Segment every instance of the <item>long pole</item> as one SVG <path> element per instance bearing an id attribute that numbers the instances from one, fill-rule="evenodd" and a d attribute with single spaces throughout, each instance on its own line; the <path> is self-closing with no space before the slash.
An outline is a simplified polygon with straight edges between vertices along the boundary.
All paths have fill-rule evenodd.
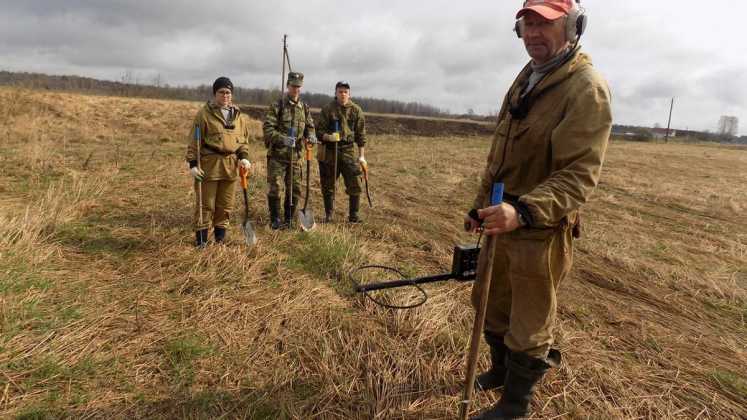
<path id="1" fill-rule="evenodd" d="M 281 96 L 281 101 L 283 97 L 285 92 L 285 90 L 284 92 L 285 86 L 285 72 L 286 66 L 287 44 L 287 35 L 284 35 L 283 40 L 282 63 L 282 69 L 281 90 L 280 88 Z"/>
<path id="2" fill-rule="evenodd" d="M 481 292 L 479 305 L 473 326 L 467 363 L 467 373 L 462 398 L 459 409 L 459 420 L 466 420 L 468 415 L 475 381 L 478 355 L 481 336 L 485 321 L 492 276 L 494 237 L 490 236 L 485 249 L 487 253 L 486 269 L 482 272 L 483 276 L 479 279 L 479 283 L 474 286 L 480 288 Z"/>
<path id="3" fill-rule="evenodd" d="M 668 143 L 668 139 L 670 134 L 670 130 L 672 114 L 673 110 L 674 98 L 674 96 L 671 101 L 670 110 L 667 127 L 665 137 L 665 143 Z"/>
<path id="4" fill-rule="evenodd" d="M 487 253 L 485 262 L 486 266 L 484 270 L 477 269 L 482 275 L 474 287 L 480 287 L 481 292 L 479 305 L 475 317 L 468 356 L 466 380 L 462 399 L 460 405 L 459 420 L 466 420 L 468 415 L 475 381 L 478 355 L 481 336 L 484 326 L 490 291 L 493 268 L 493 257 L 496 244 L 495 236 L 488 236 L 488 242 L 484 249 Z M 491 205 L 497 205 L 501 203 L 503 199 L 504 189 L 504 183 L 494 183 L 491 195 Z"/>
<path id="5" fill-rule="evenodd" d="M 196 142 L 196 146 L 197 168 L 201 170 L 201 131 L 200 125 L 195 125 L 194 130 L 194 137 Z M 200 225 L 200 229 L 202 229 L 203 219 L 203 213 L 202 182 L 197 180 L 196 181 L 197 192 L 198 200 L 198 206 L 199 210 L 198 223 Z"/>

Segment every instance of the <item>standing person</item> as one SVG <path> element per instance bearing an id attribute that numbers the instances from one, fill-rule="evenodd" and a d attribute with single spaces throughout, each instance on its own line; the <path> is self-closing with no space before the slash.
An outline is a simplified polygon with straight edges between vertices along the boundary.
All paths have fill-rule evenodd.
<path id="1" fill-rule="evenodd" d="M 248 170 L 251 166 L 248 156 L 249 128 L 238 107 L 232 105 L 233 84 L 228 77 L 219 77 L 213 84 L 213 100 L 206 103 L 196 116 L 193 123 L 189 138 L 186 157 L 191 173 L 195 180 L 195 191 L 202 196 L 202 208 L 195 206 L 194 223 L 196 231 L 196 247 L 202 247 L 207 244 L 209 227 L 214 226 L 215 243 L 225 242 L 227 228 L 234 205 L 235 190 L 238 177 L 237 172 L 239 164 Z M 196 130 L 199 130 L 200 150 L 197 149 Z M 199 223 L 201 214 L 202 224 Z"/>
<path id="2" fill-rule="evenodd" d="M 268 149 L 267 159 L 268 205 L 270 214 L 271 228 L 276 230 L 282 227 L 279 214 L 281 182 L 285 189 L 285 201 L 284 206 L 285 226 L 290 225 L 301 195 L 301 165 L 300 160 L 303 143 L 297 140 L 303 139 L 312 144 L 317 144 L 314 123 L 309 108 L 300 98 L 304 77 L 302 73 L 290 72 L 287 79 L 287 94 L 278 101 L 270 105 L 264 120 L 263 127 L 265 145 Z M 286 187 L 292 183 L 292 206 L 290 192 Z"/>
<path id="3" fill-rule="evenodd" d="M 317 156 L 319 162 L 320 174 L 325 211 L 325 222 L 331 222 L 333 216 L 336 185 L 337 177 L 342 174 L 349 197 L 349 222 L 354 223 L 362 222 L 359 215 L 361 188 L 361 172 L 360 164 L 366 164 L 365 155 L 366 134 L 365 129 L 365 119 L 362 109 L 350 99 L 350 85 L 346 82 L 339 81 L 335 87 L 335 99 L 322 108 L 321 114 L 318 126 L 319 132 L 324 133 L 322 139 L 322 145 L 319 149 Z M 358 145 L 358 157 L 356 158 L 353 145 Z"/>
<path id="4" fill-rule="evenodd" d="M 505 387 L 499 402 L 477 419 L 506 419 L 526 416 L 536 384 L 549 369 L 560 364 L 560 351 L 551 348 L 557 305 L 556 290 L 571 269 L 573 250 L 572 237 L 578 237 L 580 225 L 578 210 L 587 200 L 598 183 L 612 123 L 608 84 L 593 67 L 589 56 L 581 51 L 578 41 L 583 32 L 586 19 L 580 5 L 572 0 L 528 0 L 517 14 L 516 32 L 522 39 L 531 60 L 519 74 L 504 99 L 487 164 L 474 205 L 492 245 L 482 250 L 478 264 L 478 277 L 491 276 L 484 337 L 490 348 L 492 367 L 477 378 L 476 390 Z M 506 193 L 501 204 L 491 205 L 490 193 L 495 182 L 504 183 Z M 474 232 L 480 222 L 465 215 L 465 226 Z M 473 305 L 477 308 L 482 291 L 476 286 L 472 294 Z"/>

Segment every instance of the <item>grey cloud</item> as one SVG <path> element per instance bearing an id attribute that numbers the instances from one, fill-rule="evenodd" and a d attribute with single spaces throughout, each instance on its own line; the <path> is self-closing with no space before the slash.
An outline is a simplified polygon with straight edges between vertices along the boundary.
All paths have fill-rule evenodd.
<path id="1" fill-rule="evenodd" d="M 458 3 L 448 0 L 415 3 L 387 0 L 366 3 L 334 0 L 257 2 L 153 1 L 40 0 L 14 1 L 0 0 L 0 68 L 13 70 L 79 74 L 85 76 L 116 79 L 128 70 L 144 80 L 159 75 L 171 85 L 208 83 L 219 74 L 229 74 L 240 86 L 269 88 L 280 84 L 280 47 L 283 33 L 289 34 L 292 65 L 307 74 L 306 91 L 329 92 L 335 80 L 351 80 L 356 95 L 420 101 L 461 113 L 470 107 L 480 112 L 495 111 L 513 77 L 528 60 L 522 46 L 511 30 L 520 2 L 477 0 Z M 695 128 L 713 128 L 722 113 L 731 113 L 747 122 L 747 81 L 743 62 L 747 52 L 740 29 L 747 4 L 730 0 L 714 0 L 708 4 L 711 10 L 731 10 L 717 19 L 705 19 L 701 8 L 675 7 L 677 0 L 631 0 L 623 2 L 584 0 L 591 23 L 582 43 L 601 73 L 608 78 L 614 97 L 613 109 L 618 123 L 652 124 L 668 111 L 668 97 L 677 97 L 677 120 Z"/>

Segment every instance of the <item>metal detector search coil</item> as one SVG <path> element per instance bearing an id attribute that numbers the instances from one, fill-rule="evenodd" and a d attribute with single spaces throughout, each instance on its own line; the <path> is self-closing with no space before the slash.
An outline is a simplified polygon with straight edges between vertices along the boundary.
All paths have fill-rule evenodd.
<path id="1" fill-rule="evenodd" d="M 356 278 L 356 274 L 362 270 L 373 269 L 381 269 L 388 270 L 403 276 L 401 272 L 395 268 L 376 265 L 369 265 L 360 267 L 354 270 L 350 274 L 350 278 L 354 285 L 356 293 L 362 293 L 378 305 L 394 309 L 410 309 L 424 304 L 427 300 L 427 292 L 419 285 L 449 280 L 466 281 L 473 281 L 476 277 L 477 262 L 480 250 L 480 246 L 472 244 L 473 245 L 458 245 L 454 247 L 454 252 L 452 264 L 452 272 L 438 275 L 409 279 L 393 280 L 362 285 Z M 386 304 L 368 295 L 368 292 L 402 287 L 415 286 L 424 298 L 416 304 L 403 306 L 395 306 Z"/>

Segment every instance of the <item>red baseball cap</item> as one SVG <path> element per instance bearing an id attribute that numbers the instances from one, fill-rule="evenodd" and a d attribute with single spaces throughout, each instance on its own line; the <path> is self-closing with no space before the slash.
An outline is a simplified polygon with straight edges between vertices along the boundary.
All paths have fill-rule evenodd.
<path id="1" fill-rule="evenodd" d="M 548 20 L 554 20 L 566 15 L 567 15 L 572 8 L 574 0 L 526 0 L 523 7 L 516 15 L 516 19 L 518 19 L 525 15 L 529 10 L 537 13 Z"/>

